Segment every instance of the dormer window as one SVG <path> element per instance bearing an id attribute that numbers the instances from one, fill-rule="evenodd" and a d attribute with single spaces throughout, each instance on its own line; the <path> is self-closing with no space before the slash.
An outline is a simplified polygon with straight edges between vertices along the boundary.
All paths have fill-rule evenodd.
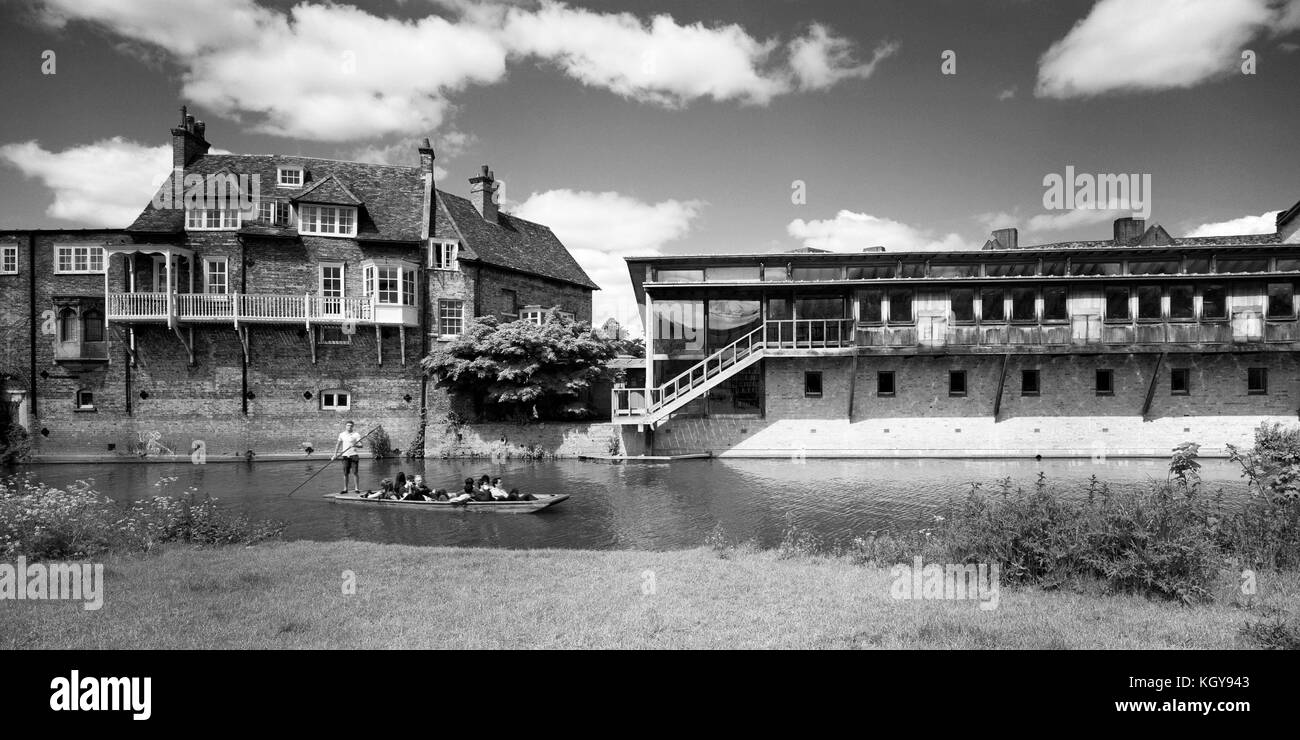
<path id="1" fill-rule="evenodd" d="M 458 242 L 454 240 L 430 239 L 429 248 L 428 266 L 433 269 L 458 271 Z"/>
<path id="2" fill-rule="evenodd" d="M 304 180 L 304 171 L 302 167 L 277 167 L 277 182 L 278 186 L 288 188 L 302 188 Z"/>
<path id="3" fill-rule="evenodd" d="M 288 226 L 291 222 L 291 212 L 289 203 L 274 201 L 260 201 L 258 205 L 257 220 L 269 225 L 280 226 Z"/>
<path id="4" fill-rule="evenodd" d="M 187 209 L 186 214 L 186 230 L 234 230 L 240 228 L 241 218 L 241 212 L 237 209 Z"/>
<path id="5" fill-rule="evenodd" d="M 298 207 L 298 232 L 303 235 L 311 235 L 353 237 L 356 235 L 357 209 L 353 207 L 302 205 Z"/>

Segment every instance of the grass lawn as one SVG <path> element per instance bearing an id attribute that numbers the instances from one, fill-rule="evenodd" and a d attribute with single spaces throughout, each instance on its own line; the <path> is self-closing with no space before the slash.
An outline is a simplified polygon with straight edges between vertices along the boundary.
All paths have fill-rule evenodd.
<path id="1" fill-rule="evenodd" d="M 429 548 L 350 542 L 292 542 L 209 549 L 172 548 L 148 557 L 124 556 L 106 560 L 103 609 L 86 612 L 80 602 L 0 601 L 0 648 L 811 648 L 1248 648 L 1237 629 L 1272 609 L 1293 610 L 1300 601 L 1300 574 L 1261 574 L 1251 608 L 1225 602 L 1191 608 L 1139 596 L 1002 588 L 998 609 L 983 612 L 974 601 L 909 601 L 890 598 L 890 569 L 855 565 L 847 560 L 803 556 L 779 560 L 775 552 L 735 551 L 725 558 L 708 549 L 668 552 Z M 355 574 L 355 594 L 343 594 L 344 571 Z"/>

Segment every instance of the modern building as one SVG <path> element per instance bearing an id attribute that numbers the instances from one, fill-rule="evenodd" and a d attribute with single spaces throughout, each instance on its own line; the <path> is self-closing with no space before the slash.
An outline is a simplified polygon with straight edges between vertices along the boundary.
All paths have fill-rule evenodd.
<path id="1" fill-rule="evenodd" d="M 393 166 L 284 155 L 212 154 L 203 123 L 183 111 L 171 133 L 174 172 L 133 223 L 121 230 L 0 231 L 0 338 L 5 350 L 0 371 L 11 417 L 31 431 L 39 457 L 203 453 L 215 457 L 329 450 L 343 418 L 354 418 L 362 429 L 382 423 L 397 449 L 420 444 L 425 424 L 451 411 L 451 399 L 424 379 L 418 363 L 434 344 L 455 337 L 471 318 L 490 314 L 539 321 L 551 309 L 590 322 L 593 283 L 550 229 L 499 210 L 494 175 L 486 166 L 471 180 L 466 198 L 434 187 L 434 153 L 427 140 L 418 149 L 421 166 Z"/>
<path id="2" fill-rule="evenodd" d="M 1300 411 L 1300 339 L 1295 292 L 1300 275 L 1300 208 L 1300 203 L 1278 215 L 1275 234 L 1175 239 L 1164 228 L 1131 218 L 1118 219 L 1111 239 L 1021 246 L 1015 229 L 998 230 L 980 251 L 892 252 L 876 247 L 852 254 L 806 249 L 783 253 L 646 257 L 627 260 L 645 328 L 649 358 L 644 386 L 615 389 L 613 418 L 645 452 L 770 456 L 1162 456 L 1181 441 L 1198 441 L 1204 454 L 1222 454 L 1227 443 L 1249 443 L 1260 421 L 1295 421 Z"/>

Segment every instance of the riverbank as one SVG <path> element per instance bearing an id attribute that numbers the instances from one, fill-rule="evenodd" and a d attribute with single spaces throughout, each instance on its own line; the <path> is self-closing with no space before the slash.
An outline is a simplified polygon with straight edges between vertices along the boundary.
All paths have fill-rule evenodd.
<path id="1" fill-rule="evenodd" d="M 976 601 L 897 600 L 891 597 L 891 569 L 856 565 L 847 559 L 800 555 L 783 559 L 775 551 L 729 550 L 724 557 L 707 548 L 667 552 L 430 548 L 350 542 L 298 542 L 196 549 L 174 545 L 155 555 L 111 557 L 105 561 L 104 607 L 87 612 L 79 602 L 13 601 L 0 607 L 0 647 L 7 649 L 386 648 L 1013 648 L 1047 649 L 1248 648 L 1240 628 L 1300 604 L 1300 573 L 1261 574 L 1249 606 L 1230 598 L 1193 608 L 1140 596 L 1001 588 L 996 609 L 982 610 Z"/>

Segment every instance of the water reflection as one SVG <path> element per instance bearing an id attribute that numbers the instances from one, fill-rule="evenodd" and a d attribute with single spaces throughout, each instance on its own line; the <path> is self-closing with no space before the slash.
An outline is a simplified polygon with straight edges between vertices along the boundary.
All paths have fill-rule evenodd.
<path id="1" fill-rule="evenodd" d="M 1166 477 L 1166 463 L 1161 460 L 1110 460 L 1100 465 L 1089 460 L 1008 461 L 974 460 L 754 460 L 724 459 L 683 461 L 671 464 L 608 464 L 573 461 L 362 461 L 362 480 L 373 486 L 400 471 L 423 473 L 431 485 L 456 490 L 466 476 L 501 475 L 507 486 L 533 492 L 567 492 L 573 497 L 556 508 L 536 515 L 503 515 L 402 510 L 335 503 L 320 496 L 339 489 L 342 473 L 332 465 L 291 497 L 287 493 L 321 469 L 325 461 L 189 464 L 185 462 L 81 465 L 33 465 L 22 469 L 59 487 L 79 479 L 93 479 L 96 489 L 118 499 L 136 499 L 164 493 L 180 494 L 192 486 L 219 499 L 225 507 L 254 516 L 288 521 L 287 538 L 332 540 L 347 539 L 391 543 L 519 548 L 672 549 L 699 546 L 719 524 L 730 540 L 753 540 L 766 547 L 777 545 L 790 522 L 830 543 L 842 543 L 873 529 L 926 527 L 954 496 L 965 494 L 975 482 L 995 491 L 997 480 L 1009 477 L 1028 488 L 1042 471 L 1057 488 L 1081 496 L 1091 474 L 1119 489 Z M 1236 468 L 1224 461 L 1205 461 L 1202 473 L 1207 483 L 1236 495 L 1245 490 Z M 161 488 L 154 484 L 173 475 L 177 480 Z"/>

